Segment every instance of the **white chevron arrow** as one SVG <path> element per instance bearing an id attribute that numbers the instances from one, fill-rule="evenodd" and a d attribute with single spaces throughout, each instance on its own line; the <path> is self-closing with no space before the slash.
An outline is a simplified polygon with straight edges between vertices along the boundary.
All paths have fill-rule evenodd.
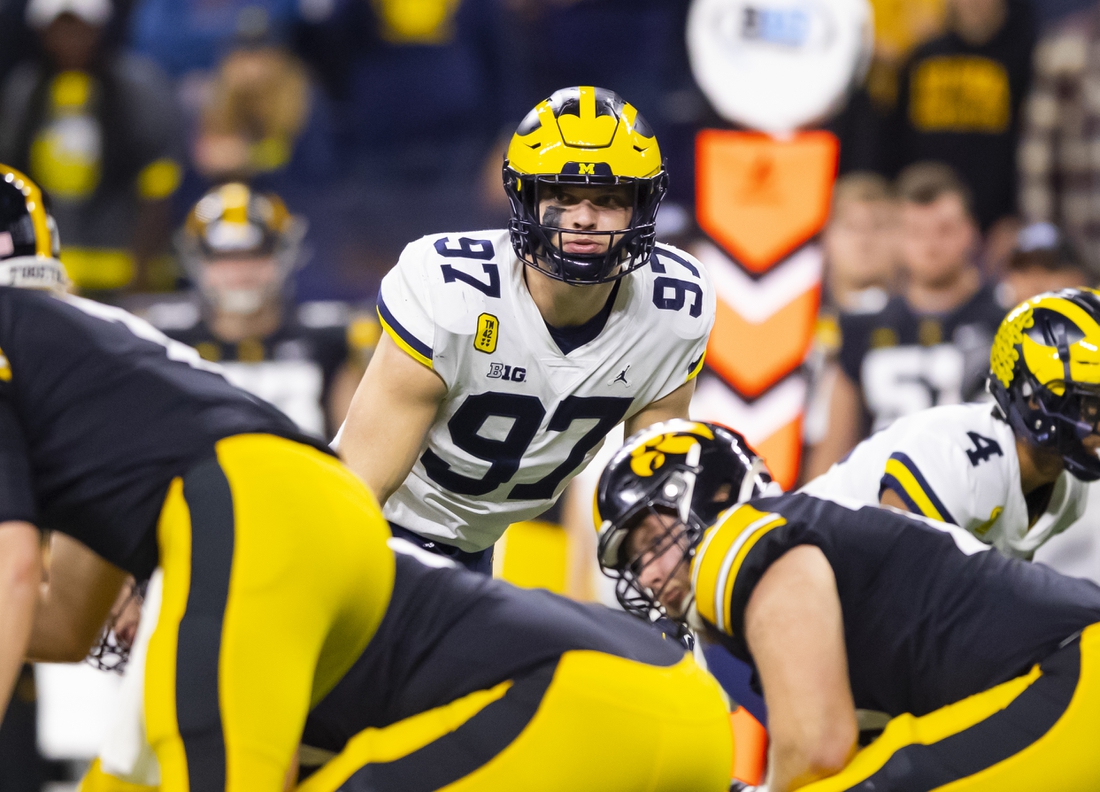
<path id="1" fill-rule="evenodd" d="M 823 253 L 819 244 L 810 244 L 801 248 L 790 257 L 757 280 L 750 277 L 719 248 L 706 239 L 693 245 L 691 251 L 707 269 L 714 283 L 718 297 L 751 323 L 760 324 L 820 282 L 823 268 Z"/>
<path id="2" fill-rule="evenodd" d="M 799 417 L 804 409 L 807 392 L 806 382 L 802 376 L 791 376 L 751 403 L 745 402 L 717 376 L 705 370 L 700 376 L 690 410 L 691 417 L 696 420 L 710 420 L 724 424 L 742 433 L 750 444 L 762 442 Z"/>

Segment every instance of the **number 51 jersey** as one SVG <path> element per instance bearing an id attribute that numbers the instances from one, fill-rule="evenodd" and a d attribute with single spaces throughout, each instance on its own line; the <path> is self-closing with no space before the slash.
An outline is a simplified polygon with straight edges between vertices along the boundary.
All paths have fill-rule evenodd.
<path id="1" fill-rule="evenodd" d="M 898 494 L 912 512 L 962 527 L 987 544 L 992 544 L 1005 555 L 1028 559 L 1043 542 L 1072 525 L 1084 512 L 1088 494 L 1087 485 L 1064 470 L 1053 484 L 1045 511 L 1031 524 L 1028 506 L 1022 490 L 1015 436 L 1010 426 L 994 414 L 990 404 L 969 404 L 934 407 L 905 416 L 860 443 L 846 458 L 803 487 L 801 491 L 823 498 L 845 497 L 869 504 L 878 504 L 882 492 L 889 488 Z"/>
<path id="2" fill-rule="evenodd" d="M 690 381 L 701 369 L 715 312 L 715 294 L 700 262 L 673 247 L 657 244 L 651 262 L 618 280 L 604 326 L 596 336 L 566 354 L 557 346 L 527 288 L 524 264 L 515 257 L 506 229 L 458 236 L 433 235 L 409 244 L 381 284 L 377 308 L 384 329 L 403 350 L 438 374 L 448 386 L 441 410 L 428 434 L 427 445 L 404 483 L 388 500 L 383 511 L 391 522 L 470 552 L 492 546 L 509 524 L 539 515 L 558 497 L 570 479 L 591 460 L 611 428 Z"/>

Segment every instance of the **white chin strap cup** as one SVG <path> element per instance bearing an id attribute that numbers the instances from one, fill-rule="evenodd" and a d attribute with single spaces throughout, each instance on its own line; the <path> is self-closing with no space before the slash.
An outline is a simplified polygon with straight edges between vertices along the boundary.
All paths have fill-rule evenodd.
<path id="1" fill-rule="evenodd" d="M 57 259 L 35 256 L 22 256 L 0 261 L 0 286 L 5 286 L 28 289 L 65 290 L 70 282 L 63 265 Z"/>

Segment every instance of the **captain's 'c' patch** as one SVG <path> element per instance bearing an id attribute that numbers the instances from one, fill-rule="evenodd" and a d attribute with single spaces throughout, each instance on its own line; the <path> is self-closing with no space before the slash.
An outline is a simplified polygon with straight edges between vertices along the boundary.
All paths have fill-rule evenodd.
<path id="1" fill-rule="evenodd" d="M 0 349 L 0 381 L 11 381 L 12 377 L 12 373 L 10 364 L 2 349 Z"/>
<path id="2" fill-rule="evenodd" d="M 499 331 L 499 321 L 496 316 L 486 313 L 481 313 L 478 318 L 477 332 L 474 339 L 474 348 L 484 353 L 491 354 L 496 350 Z"/>

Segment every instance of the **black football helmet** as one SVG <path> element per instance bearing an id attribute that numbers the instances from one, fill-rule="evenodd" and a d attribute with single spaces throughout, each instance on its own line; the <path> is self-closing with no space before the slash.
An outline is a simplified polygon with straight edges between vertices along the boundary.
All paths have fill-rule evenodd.
<path id="1" fill-rule="evenodd" d="M 616 580 L 616 598 L 625 610 L 651 622 L 666 617 L 683 622 L 682 614 L 667 614 L 660 600 L 661 591 L 652 591 L 640 583 L 640 576 L 646 565 L 676 543 L 684 550 L 680 564 L 689 564 L 707 528 L 714 524 L 724 510 L 760 495 L 778 491 L 762 459 L 751 449 L 739 433 L 718 424 L 675 419 L 652 426 L 632 436 L 605 467 L 596 492 L 595 519 L 598 532 L 598 560 L 604 574 Z M 632 531 L 650 514 L 656 514 L 667 530 L 647 547 L 631 547 L 627 539 Z"/>
<path id="2" fill-rule="evenodd" d="M 60 259 L 60 246 L 57 226 L 50 212 L 48 198 L 32 180 L 13 168 L 0 164 L 0 285 L 42 289 L 65 289 L 69 282 Z"/>

